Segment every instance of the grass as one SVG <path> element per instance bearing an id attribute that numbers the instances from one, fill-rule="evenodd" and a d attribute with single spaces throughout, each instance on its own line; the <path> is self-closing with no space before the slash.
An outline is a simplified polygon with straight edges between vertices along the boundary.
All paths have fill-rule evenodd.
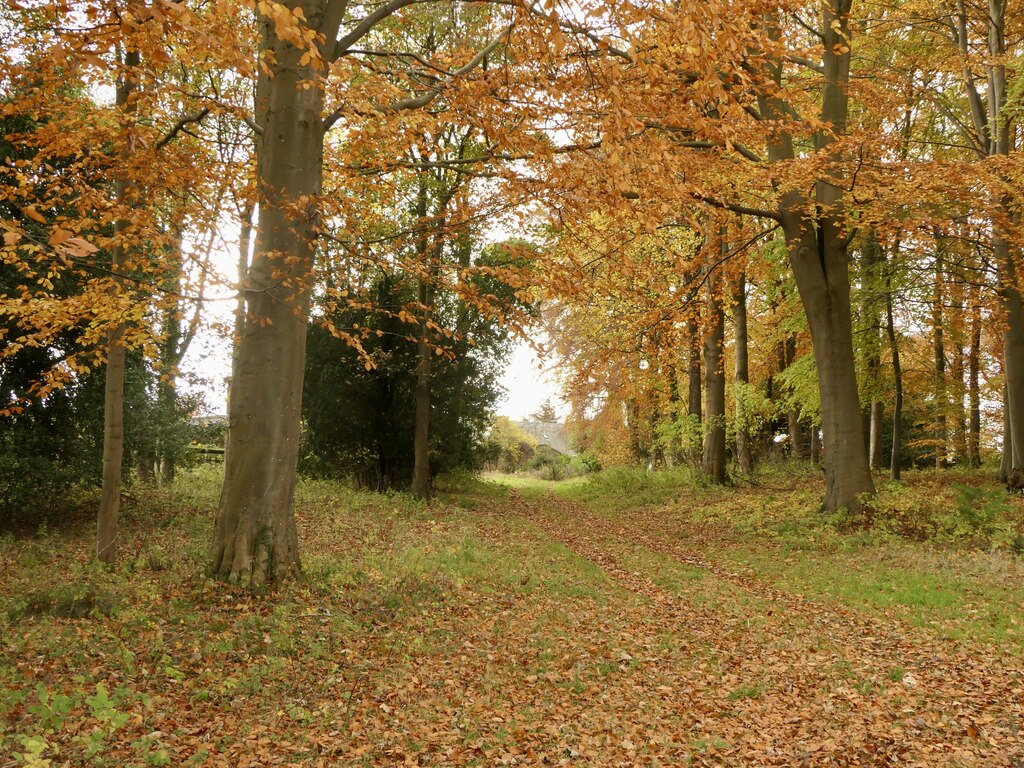
<path id="1" fill-rule="evenodd" d="M 1024 569 L 1006 533 L 1019 531 L 1020 501 L 998 497 L 975 476 L 957 475 L 956 482 L 983 491 L 965 495 L 936 473 L 909 473 L 906 485 L 882 488 L 886 509 L 867 525 L 815 511 L 820 480 L 809 471 L 766 471 L 733 489 L 709 488 L 686 471 L 658 474 L 621 470 L 559 483 L 523 478 L 452 482 L 432 504 L 402 494 L 374 495 L 325 481 L 301 481 L 296 496 L 306 578 L 259 596 L 206 580 L 201 574 L 217 501 L 220 468 L 207 466 L 186 474 L 170 487 L 134 490 L 122 518 L 120 565 L 109 572 L 91 560 L 91 529 L 50 529 L 0 539 L 0 749 L 12 765 L 206 765 L 240 750 L 257 755 L 262 739 L 273 738 L 278 761 L 311 764 L 325 756 L 352 764 L 402 763 L 401 753 L 460 764 L 495 764 L 540 739 L 550 739 L 550 758 L 588 754 L 586 717 L 593 707 L 635 696 L 632 706 L 669 706 L 689 674 L 736 711 L 764 706 L 782 689 L 779 676 L 749 668 L 738 671 L 687 627 L 685 606 L 730 628 L 752 649 L 788 642 L 776 606 L 728 575 L 733 573 L 870 614 L 886 612 L 965 643 L 982 643 L 1020 653 L 1024 647 Z M 552 492 L 592 511 L 608 530 L 583 532 L 627 570 L 673 596 L 684 623 L 662 626 L 644 594 L 636 594 L 569 547 L 581 524 L 572 505 L 543 505 Z M 836 665 L 826 676 L 872 697 L 921 675 L 894 659 L 881 668 Z M 679 733 L 678 753 L 728 749 L 728 740 Z M 673 546 L 716 564 L 715 572 L 676 559 Z M 435 751 L 441 733 L 455 759 Z M 979 508 L 966 514 L 956 506 L 966 497 Z M 643 537 L 628 540 L 615 532 L 636 530 Z M 541 512 L 521 513 L 522 498 Z M 969 528 L 956 535 L 949 516 Z M 552 733 L 549 720 L 570 713 Z"/>
<path id="2" fill-rule="evenodd" d="M 617 470 L 590 477 L 590 481 L 552 489 L 607 517 L 618 518 L 648 507 L 643 525 L 653 538 L 683 546 L 740 572 L 746 572 L 784 591 L 838 601 L 864 613 L 892 610 L 914 625 L 932 628 L 946 637 L 980 641 L 1024 652 L 1024 559 L 1015 544 L 1024 530 L 1024 505 L 983 473 L 957 470 L 907 472 L 903 483 L 881 482 L 874 513 L 862 520 L 818 511 L 821 490 L 820 473 L 801 463 L 765 467 L 751 480 L 738 480 L 734 488 L 716 488 L 693 480 L 690 470 L 650 474 L 641 470 Z M 646 573 L 657 585 L 676 593 L 685 592 L 699 600 L 730 600 L 724 591 L 700 586 L 701 574 L 665 555 L 626 549 L 626 564 Z"/>
<path id="3" fill-rule="evenodd" d="M 305 580 L 260 597 L 206 580 L 200 576 L 218 490 L 217 467 L 201 467 L 169 487 L 137 490 L 122 519 L 121 556 L 117 571 L 106 571 L 91 563 L 89 533 L 46 530 L 32 538 L 0 538 L 0 569 L 6 574 L 0 589 L 0 753 L 19 755 L 17 764 L 44 765 L 47 760 L 102 766 L 157 764 L 175 754 L 153 734 L 168 730 L 161 713 L 183 707 L 214 717 L 243 715 L 225 737 L 244 739 L 243 722 L 297 722 L 305 729 L 325 729 L 337 715 L 322 708 L 323 697 L 355 697 L 413 674 L 419 660 L 440 657 L 463 643 L 478 614 L 480 625 L 514 606 L 525 612 L 563 603 L 598 604 L 617 591 L 599 569 L 517 520 L 491 515 L 486 495 L 473 488 L 456 502 L 425 505 L 403 494 L 381 496 L 357 492 L 335 483 L 301 481 L 297 493 L 297 513 L 305 550 Z M 111 704 L 101 712 L 89 707 L 100 686 L 111 693 Z M 316 748 L 308 743 L 295 748 L 309 760 Z"/>

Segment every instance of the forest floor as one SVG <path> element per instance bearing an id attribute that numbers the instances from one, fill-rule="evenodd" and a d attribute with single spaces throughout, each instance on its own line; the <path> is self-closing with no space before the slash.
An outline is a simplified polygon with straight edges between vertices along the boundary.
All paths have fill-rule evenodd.
<path id="1" fill-rule="evenodd" d="M 814 511 L 822 480 L 806 469 L 788 466 L 733 488 L 704 488 L 683 474 L 610 473 L 560 484 L 517 478 L 463 482 L 424 506 L 403 495 L 371 496 L 323 482 L 302 482 L 297 503 L 306 578 L 258 596 L 199 577 L 216 498 L 217 478 L 209 467 L 154 492 L 136 488 L 123 523 L 121 566 L 111 573 L 90 564 L 91 527 L 0 537 L 0 766 L 392 766 L 549 765 L 592 766 L 1024 766 L 1024 519 L 1021 502 L 968 473 L 913 472 L 906 484 L 885 484 L 870 524 Z"/>

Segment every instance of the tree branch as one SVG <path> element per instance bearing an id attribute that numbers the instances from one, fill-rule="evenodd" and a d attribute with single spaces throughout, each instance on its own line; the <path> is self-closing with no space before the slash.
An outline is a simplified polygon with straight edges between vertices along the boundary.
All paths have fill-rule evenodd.
<path id="1" fill-rule="evenodd" d="M 204 107 L 196 112 L 181 117 L 175 124 L 155 145 L 155 149 L 159 150 L 175 138 L 179 132 L 188 125 L 192 123 L 198 123 L 207 116 L 210 110 Z"/>
<path id="2" fill-rule="evenodd" d="M 426 2 L 430 0 L 391 0 L 365 17 L 347 34 L 336 40 L 330 56 L 325 58 L 329 61 L 335 61 L 347 53 L 352 46 L 370 32 L 377 23 L 405 7 L 420 2 Z"/>
<path id="3" fill-rule="evenodd" d="M 510 24 L 482 49 L 464 66 L 451 72 L 450 76 L 441 82 L 433 89 L 416 96 L 394 102 L 390 104 L 377 106 L 376 111 L 383 114 L 392 114 L 404 111 L 425 107 L 437 98 L 446 86 L 450 85 L 454 80 L 468 73 L 480 65 L 493 50 L 497 48 L 503 38 L 510 32 L 514 25 Z M 324 120 L 324 131 L 330 129 L 341 117 L 341 110 L 334 112 Z"/>

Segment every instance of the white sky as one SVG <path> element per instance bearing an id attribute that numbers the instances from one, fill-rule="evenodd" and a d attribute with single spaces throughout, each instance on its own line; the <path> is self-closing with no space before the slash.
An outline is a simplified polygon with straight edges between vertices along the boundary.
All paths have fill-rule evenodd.
<path id="1" fill-rule="evenodd" d="M 550 366 L 550 361 L 541 361 L 526 342 L 517 342 L 500 383 L 507 391 L 505 396 L 499 403 L 497 413 L 518 420 L 527 418 L 538 409 L 549 398 L 561 417 L 565 417 L 567 410 L 560 396 L 559 388 L 552 375 L 545 370 Z"/>

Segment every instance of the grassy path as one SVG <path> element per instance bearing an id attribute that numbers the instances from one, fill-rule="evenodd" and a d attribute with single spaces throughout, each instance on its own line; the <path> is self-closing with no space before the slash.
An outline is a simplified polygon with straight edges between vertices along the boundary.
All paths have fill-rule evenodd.
<path id="1" fill-rule="evenodd" d="M 519 501 L 518 512 L 647 602 L 631 618 L 639 643 L 653 636 L 674 635 L 681 640 L 674 653 L 659 661 L 653 694 L 672 692 L 679 718 L 688 721 L 690 734 L 701 724 L 721 753 L 716 759 L 701 755 L 698 762 L 725 765 L 1024 765 L 1024 677 L 1018 656 L 1002 656 L 986 648 L 962 648 L 892 617 L 872 618 L 834 602 L 813 602 L 692 554 L 683 543 L 647 534 L 656 522 L 640 510 L 613 520 L 551 495 L 541 500 Z"/>
<path id="2" fill-rule="evenodd" d="M 845 562 L 840 551 L 788 553 L 767 539 L 757 548 L 687 517 L 687 505 L 714 503 L 709 495 L 674 507 L 600 495 L 575 502 L 554 494 L 477 483 L 424 507 L 405 497 L 358 494 L 327 483 L 305 483 L 298 494 L 306 580 L 259 597 L 199 578 L 217 485 L 199 478 L 127 515 L 123 531 L 126 559 L 113 574 L 90 565 L 91 531 L 43 534 L 0 541 L 0 768 L 171 766 L 544 766 L 987 766 L 1020 768 L 1024 763 L 1024 679 L 1018 646 L 971 633 L 952 639 L 945 624 L 920 626 L 900 607 L 850 601 L 843 593 L 803 588 L 818 582 L 793 576 L 807 563 Z M 982 606 L 1003 594 L 1010 614 L 1021 594 L 1017 582 L 973 596 L 967 605 Z M 928 606 L 925 616 L 947 617 L 956 605 Z M 755 503 L 736 493 L 721 503 Z"/>

